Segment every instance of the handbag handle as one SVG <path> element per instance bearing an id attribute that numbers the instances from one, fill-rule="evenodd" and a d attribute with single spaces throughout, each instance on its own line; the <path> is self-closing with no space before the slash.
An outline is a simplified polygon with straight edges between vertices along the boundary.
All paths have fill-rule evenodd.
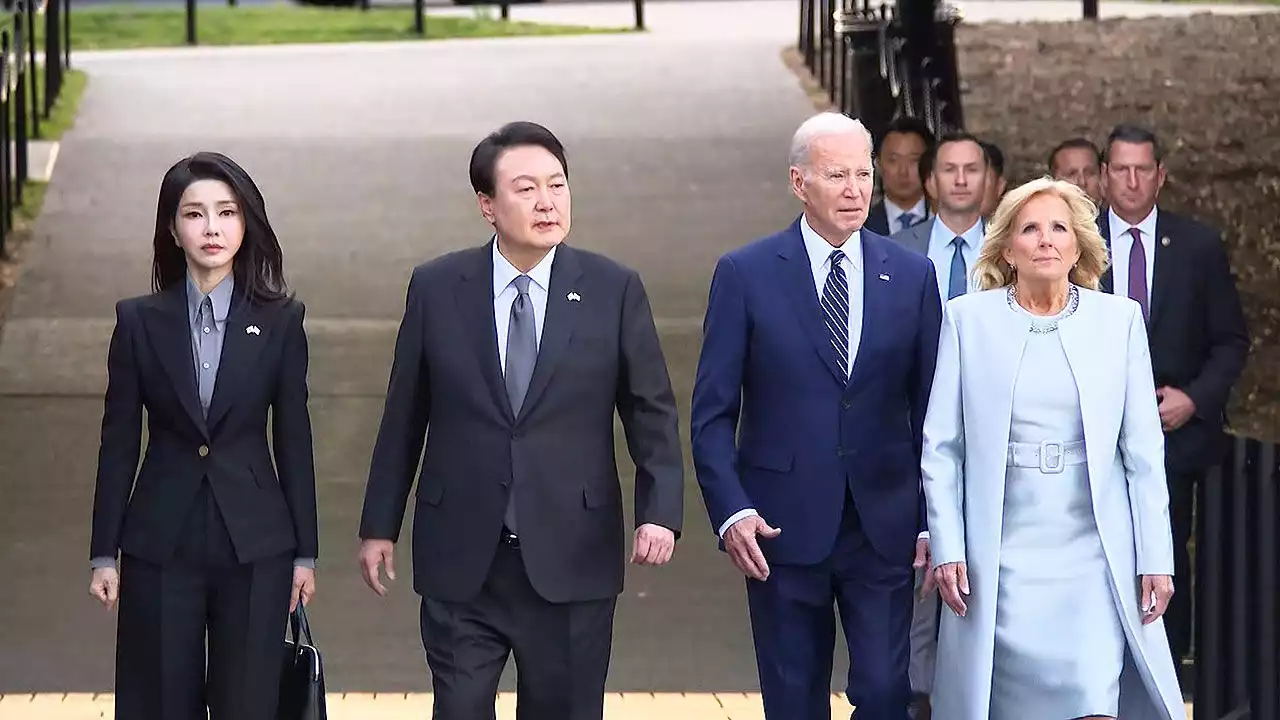
<path id="1" fill-rule="evenodd" d="M 303 604 L 300 602 L 290 616 L 291 639 L 292 651 L 296 659 L 303 654 L 304 638 L 305 644 L 314 648 L 314 643 Z M 321 678 L 320 658 L 318 652 L 312 652 L 311 659 L 310 678 L 313 683 Z"/>
<path id="2" fill-rule="evenodd" d="M 290 616 L 290 621 L 292 640 L 296 648 L 305 637 L 305 644 L 310 645 L 314 645 L 304 606 L 300 600 L 297 606 Z"/>

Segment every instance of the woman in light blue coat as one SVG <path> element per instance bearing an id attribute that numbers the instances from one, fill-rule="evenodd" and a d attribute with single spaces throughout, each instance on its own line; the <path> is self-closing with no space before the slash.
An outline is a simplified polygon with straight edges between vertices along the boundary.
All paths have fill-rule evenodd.
<path id="1" fill-rule="evenodd" d="M 940 628 L 933 702 L 934 720 L 1061 720 L 1120 717 L 1126 720 L 1183 720 L 1185 712 L 1161 617 L 1173 592 L 1173 558 L 1161 428 L 1142 312 L 1136 301 L 1096 291 L 1108 254 L 1096 228 L 1094 205 L 1075 185 L 1045 178 L 1025 184 L 1006 195 L 993 217 L 974 273 L 982 291 L 955 298 L 946 305 L 933 387 L 924 430 L 923 469 L 934 572 L 945 605 Z"/>

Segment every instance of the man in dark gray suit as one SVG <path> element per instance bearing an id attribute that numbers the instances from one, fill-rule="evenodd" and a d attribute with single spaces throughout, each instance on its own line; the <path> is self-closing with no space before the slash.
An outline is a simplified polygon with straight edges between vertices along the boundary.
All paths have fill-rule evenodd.
<path id="1" fill-rule="evenodd" d="M 969 134 L 957 133 L 941 137 L 932 157 L 924 159 L 926 189 L 930 196 L 936 199 L 937 213 L 933 218 L 894 234 L 891 238 L 904 247 L 929 257 L 934 264 L 941 296 L 944 301 L 972 290 L 971 270 L 978 258 L 986 226 L 981 216 L 982 204 L 988 188 L 990 168 L 984 148 L 976 138 Z M 936 653 L 937 623 L 940 604 L 930 575 L 925 567 L 918 575 L 916 602 L 912 619 L 910 676 L 917 717 L 928 717 L 928 696 L 931 692 Z"/>
<path id="2" fill-rule="evenodd" d="M 970 270 L 977 260 L 985 228 L 980 212 L 990 170 L 984 149 L 975 137 L 966 133 L 953 133 L 942 137 L 933 154 L 933 160 L 928 166 L 925 182 L 929 196 L 935 198 L 937 213 L 933 218 L 892 235 L 892 239 L 907 248 L 930 257 L 935 266 L 941 296 L 945 301 L 969 290 Z"/>
<path id="3" fill-rule="evenodd" d="M 623 587 L 625 546 L 622 494 L 615 461 L 613 413 L 619 413 L 636 470 L 633 563 L 659 565 L 670 560 L 683 517 L 683 465 L 673 393 L 644 287 L 636 273 L 604 257 L 565 245 L 571 218 L 567 162 L 560 141 L 543 126 L 521 121 L 504 126 L 477 145 L 469 169 L 481 213 L 496 231 L 490 242 L 427 262 L 413 270 L 365 497 L 360 558 L 365 581 L 381 596 L 380 564 L 394 580 L 393 551 L 420 458 L 413 527 L 414 588 L 422 597 L 419 623 L 433 682 L 435 720 L 493 719 L 496 688 L 509 655 L 514 652 L 518 670 L 518 711 L 522 720 L 600 720 L 616 599 Z"/>

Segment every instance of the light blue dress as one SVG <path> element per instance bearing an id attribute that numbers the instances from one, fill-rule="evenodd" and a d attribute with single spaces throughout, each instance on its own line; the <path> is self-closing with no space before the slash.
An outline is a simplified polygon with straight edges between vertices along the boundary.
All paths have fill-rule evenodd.
<path id="1" fill-rule="evenodd" d="M 1006 475 L 1000 555 L 990 712 L 990 720 L 1064 720 L 1088 715 L 1117 716 L 1126 642 L 1092 505 L 1088 468 L 1082 453 L 1055 473 L 1009 463 Z M 1058 318 L 1034 317 L 1035 330 L 1029 335 L 1014 387 L 1010 432 L 1010 443 L 1083 442 L 1084 430 L 1078 390 L 1058 331 L 1047 329 L 1073 309 L 1070 304 Z M 1010 312 L 1027 312 L 1018 307 Z"/>

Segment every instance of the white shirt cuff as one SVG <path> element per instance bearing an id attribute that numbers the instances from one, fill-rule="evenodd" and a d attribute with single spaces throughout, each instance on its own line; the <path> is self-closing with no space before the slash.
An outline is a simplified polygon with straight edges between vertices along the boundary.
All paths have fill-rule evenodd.
<path id="1" fill-rule="evenodd" d="M 723 539 L 725 532 L 735 523 L 744 518 L 751 516 L 758 515 L 758 512 L 752 508 L 746 508 L 730 516 L 720 527 L 718 532 L 718 536 Z"/>
<path id="2" fill-rule="evenodd" d="M 929 540 L 929 531 L 926 530 L 919 533 L 918 538 L 916 539 L 920 539 Z"/>

